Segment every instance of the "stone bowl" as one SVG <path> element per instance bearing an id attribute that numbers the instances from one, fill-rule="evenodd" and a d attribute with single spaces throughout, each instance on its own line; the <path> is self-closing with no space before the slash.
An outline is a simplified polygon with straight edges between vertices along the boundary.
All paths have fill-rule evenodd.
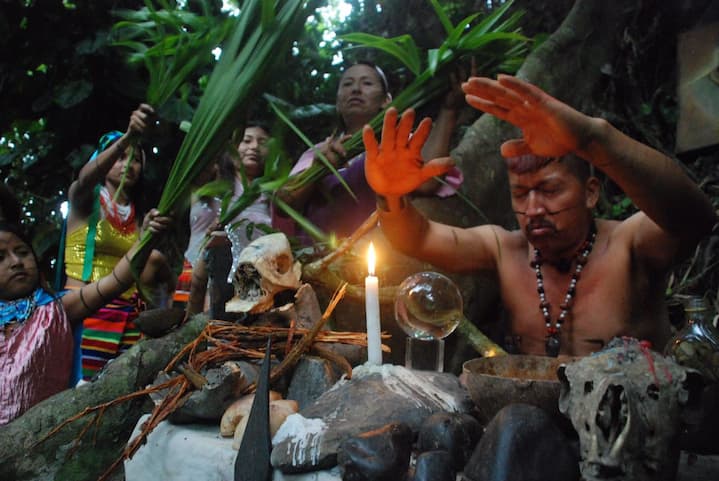
<path id="1" fill-rule="evenodd" d="M 567 356 L 557 358 L 529 355 L 505 355 L 493 357 L 477 358 L 466 361 L 463 365 L 463 374 L 469 394 L 477 409 L 478 418 L 485 426 L 501 408 L 513 403 L 525 403 L 542 408 L 556 420 L 564 423 L 567 419 L 558 411 L 558 402 L 560 391 L 560 382 L 557 376 L 557 370 L 560 365 L 570 362 L 575 359 Z"/>

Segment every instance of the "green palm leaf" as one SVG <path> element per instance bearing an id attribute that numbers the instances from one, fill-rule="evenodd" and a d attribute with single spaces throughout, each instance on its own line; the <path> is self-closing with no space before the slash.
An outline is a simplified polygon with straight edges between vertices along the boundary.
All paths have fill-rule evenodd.
<path id="1" fill-rule="evenodd" d="M 188 197 L 192 181 L 225 146 L 233 131 L 240 124 L 248 105 L 263 87 L 274 64 L 283 57 L 277 53 L 288 52 L 292 42 L 298 35 L 310 11 L 314 9 L 316 1 L 292 0 L 247 0 L 241 5 L 240 15 L 230 19 L 232 23 L 232 33 L 224 47 L 221 55 L 211 74 L 192 120 L 190 128 L 180 148 L 165 185 L 157 209 L 164 214 L 172 212 L 174 207 Z M 140 254 L 135 259 L 141 259 L 149 250 L 154 237 L 149 231 L 142 234 Z M 250 183 L 248 196 L 256 192 L 255 187 Z M 274 13 L 271 18 L 267 14 L 269 8 Z M 139 265 L 134 265 L 134 271 L 138 273 Z"/>
<path id="2" fill-rule="evenodd" d="M 212 60 L 211 52 L 228 34 L 231 23 L 228 19 L 211 15 L 206 1 L 199 2 L 203 9 L 203 14 L 196 14 L 173 7 L 165 0 L 145 1 L 145 7 L 136 11 L 128 10 L 118 10 L 113 13 L 123 19 L 113 25 L 114 46 L 122 48 L 126 53 L 128 62 L 132 64 L 142 63 L 148 72 L 149 80 L 145 100 L 156 108 L 160 108 L 168 100 L 186 83 L 189 76 L 199 68 L 209 64 Z"/>
<path id="3" fill-rule="evenodd" d="M 482 19 L 476 26 L 469 28 L 470 23 L 480 17 L 476 13 L 463 19 L 456 27 L 452 25 L 446 12 L 437 0 L 429 0 L 443 25 L 448 36 L 437 49 L 432 49 L 427 52 L 427 67 L 421 72 L 417 69 L 416 77 L 391 103 L 388 107 L 394 106 L 401 112 L 409 108 L 416 109 L 430 102 L 446 91 L 447 85 L 446 74 L 459 59 L 470 55 L 480 58 L 481 71 L 486 75 L 496 71 L 513 72 L 520 66 L 527 51 L 529 39 L 519 33 L 519 23 L 523 14 L 520 10 L 505 19 L 504 15 L 514 2 L 509 1 Z M 384 39 L 383 43 L 375 35 L 352 33 L 339 37 L 366 46 L 380 49 L 394 56 L 407 64 L 408 55 L 401 50 L 395 39 Z M 322 163 L 315 163 L 311 167 L 289 179 L 284 189 L 291 191 L 302 187 L 327 175 L 331 171 Z M 361 130 L 352 136 L 344 145 L 349 159 L 363 151 Z M 381 128 L 384 111 L 375 116 L 369 123 L 377 136 Z M 415 46 L 414 41 L 404 40 L 402 44 Z"/>
<path id="4" fill-rule="evenodd" d="M 453 28 L 451 21 L 445 10 L 439 3 L 437 0 L 430 0 L 430 3 L 434 9 L 447 34 L 449 34 L 452 32 Z"/>
<path id="5" fill-rule="evenodd" d="M 413 38 L 407 34 L 388 39 L 383 37 L 365 33 L 349 33 L 341 37 L 343 40 L 378 49 L 385 52 L 401 61 L 414 75 L 419 75 L 421 68 L 420 52 Z"/>

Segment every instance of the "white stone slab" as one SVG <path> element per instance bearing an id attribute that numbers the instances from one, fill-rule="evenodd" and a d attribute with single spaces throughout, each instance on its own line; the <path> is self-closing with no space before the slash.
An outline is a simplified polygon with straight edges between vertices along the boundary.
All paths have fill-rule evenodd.
<path id="1" fill-rule="evenodd" d="M 132 459 L 125 461 L 125 481 L 156 481 L 161 480 L 184 481 L 234 481 L 234 465 L 237 451 L 232 448 L 232 438 L 220 437 L 219 426 L 194 424 L 188 425 L 175 425 L 163 420 L 149 435 L 146 444 L 140 447 Z M 276 470 L 273 475 L 273 481 L 341 481 L 340 470 L 336 469 L 295 475 L 284 475 Z M 131 440 L 140 433 L 142 423 L 148 419 L 150 415 L 144 415 L 138 422 L 130 438 Z"/>

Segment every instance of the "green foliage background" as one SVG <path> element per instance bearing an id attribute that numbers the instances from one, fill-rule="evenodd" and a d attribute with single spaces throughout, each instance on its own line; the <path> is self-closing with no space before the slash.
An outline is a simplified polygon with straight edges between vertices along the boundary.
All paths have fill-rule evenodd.
<path id="1" fill-rule="evenodd" d="M 143 100 L 147 85 L 142 69 L 128 66 L 120 49 L 111 46 L 111 27 L 117 20 L 112 10 L 142 8 L 144 0 L 78 0 L 74 1 L 0 0 L 0 174 L 25 205 L 25 222 L 34 228 L 38 253 L 51 261 L 59 238 L 60 217 L 57 209 L 80 166 L 87 160 L 102 132 L 125 129 L 131 111 Z M 348 32 L 367 32 L 389 38 L 409 33 L 421 48 L 435 48 L 442 38 L 443 29 L 427 0 L 347 0 L 353 11 L 341 24 L 333 21 L 323 9 L 307 20 L 304 33 L 266 85 L 266 92 L 287 101 L 294 120 L 310 139 L 323 139 L 333 130 L 335 88 L 341 71 L 340 52 L 345 62 L 368 58 L 383 66 L 395 94 L 413 79 L 397 60 L 367 48 L 347 49 L 337 38 Z M 613 64 L 606 67 L 604 97 L 594 100 L 597 105 L 606 105 L 606 117 L 626 133 L 672 153 L 678 112 L 676 93 L 676 34 L 698 22 L 710 0 L 684 0 L 660 12 L 649 2 L 620 40 L 621 50 Z M 177 128 L 180 121 L 190 119 L 210 68 L 193 76 L 185 97 L 171 101 L 160 113 L 161 121 L 150 141 L 158 152 L 150 154 L 146 176 L 156 188 L 147 189 L 147 205 L 154 205 L 184 134 Z M 573 0 L 545 1 L 517 0 L 515 7 L 527 10 L 523 32 L 538 42 L 554 31 L 572 6 Z M 715 248 L 702 249 L 690 265 L 677 272 L 676 277 L 692 289 L 718 291 Z M 681 158 L 686 169 L 719 204 L 719 181 L 716 169 L 719 157 L 715 148 Z M 272 117 L 268 106 L 261 99 L 245 116 L 264 119 L 275 126 L 275 135 L 284 141 L 283 148 L 292 159 L 305 149 L 300 140 Z M 502 4 L 503 0 L 441 0 L 455 23 L 472 12 L 485 11 Z M 633 207 L 616 187 L 607 182 L 601 215 L 614 218 L 631 214 Z M 222 16 L 222 0 L 210 0 L 212 12 Z M 183 7 L 200 13 L 196 0 L 186 0 Z M 477 114 L 469 109 L 459 135 Z M 429 114 L 435 106 L 429 105 L 425 113 Z"/>

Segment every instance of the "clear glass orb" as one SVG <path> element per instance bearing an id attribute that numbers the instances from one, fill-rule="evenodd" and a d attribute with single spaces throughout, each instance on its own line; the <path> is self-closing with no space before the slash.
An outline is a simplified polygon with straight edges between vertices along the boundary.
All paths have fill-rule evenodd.
<path id="1" fill-rule="evenodd" d="M 398 323 L 408 336 L 418 339 L 427 340 L 439 340 L 444 338 L 455 330 L 463 315 L 463 302 L 461 294 L 455 283 L 448 277 L 436 272 L 419 272 L 408 277 L 400 284 L 399 289 L 395 302 L 395 317 Z"/>

